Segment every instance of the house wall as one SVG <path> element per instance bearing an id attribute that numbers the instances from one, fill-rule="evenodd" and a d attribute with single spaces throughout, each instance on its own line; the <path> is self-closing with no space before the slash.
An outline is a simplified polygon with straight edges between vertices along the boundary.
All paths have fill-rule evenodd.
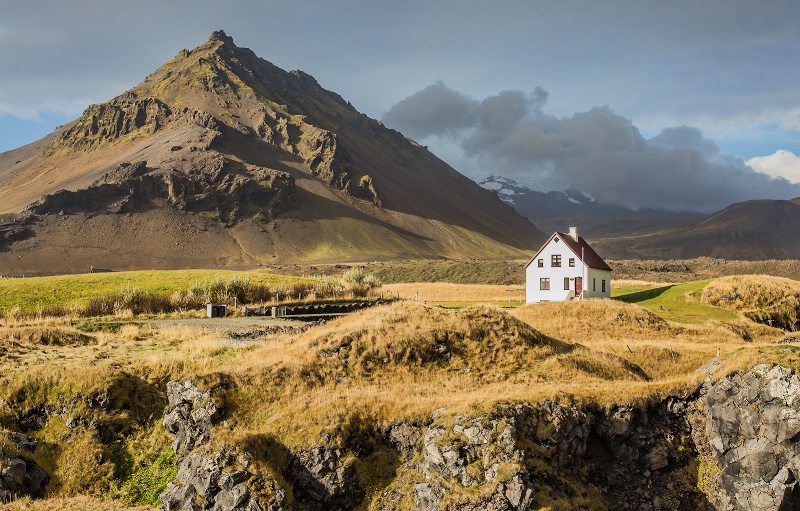
<path id="1" fill-rule="evenodd" d="M 536 257 L 526 268 L 526 303 L 537 303 L 543 301 L 563 301 L 575 297 L 575 277 L 583 277 L 584 298 L 610 297 L 611 271 L 587 268 L 581 263 L 580 259 L 563 241 L 555 242 L 554 238 Z M 561 267 L 555 267 L 551 264 L 553 255 L 561 255 Z M 541 290 L 541 278 L 549 278 L 550 290 Z M 564 290 L 564 278 L 574 279 L 569 281 L 569 290 Z M 569 266 L 570 257 L 575 259 L 575 267 Z M 606 291 L 602 292 L 602 283 L 604 279 L 606 284 Z M 538 259 L 543 259 L 543 268 L 538 266 Z M 593 282 L 597 284 L 593 288 Z"/>
<path id="2" fill-rule="evenodd" d="M 584 298 L 610 298 L 611 294 L 611 271 L 589 268 L 587 270 L 587 277 L 584 283 Z M 601 282 L 605 281 L 605 292 L 602 291 L 603 287 Z"/>

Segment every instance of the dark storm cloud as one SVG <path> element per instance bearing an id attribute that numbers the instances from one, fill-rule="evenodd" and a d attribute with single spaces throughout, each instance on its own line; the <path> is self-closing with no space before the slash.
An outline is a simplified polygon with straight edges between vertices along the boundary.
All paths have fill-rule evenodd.
<path id="1" fill-rule="evenodd" d="M 469 99 L 447 87 L 443 82 L 439 81 L 434 84 L 428 86 L 396 104 L 384 117 L 385 122 L 394 126 L 413 127 L 415 137 L 423 138 L 432 135 L 456 134 L 474 123 L 473 114 L 480 103 Z"/>
<path id="2" fill-rule="evenodd" d="M 449 137 L 457 140 L 465 157 L 472 161 L 482 174 L 497 173 L 531 183 L 548 190 L 574 188 L 591 195 L 601 201 L 636 208 L 650 207 L 677 210 L 714 211 L 738 201 L 762 198 L 790 198 L 800 195 L 800 186 L 756 172 L 740 158 L 725 154 L 697 128 L 685 126 L 667 128 L 651 139 L 645 139 L 629 119 L 616 114 L 609 107 L 596 107 L 567 118 L 557 118 L 542 111 L 549 94 L 540 88 L 530 95 L 519 91 L 506 91 L 479 101 L 461 95 L 440 81 L 392 106 L 383 118 L 386 124 L 416 138 Z M 437 104 L 437 98 L 445 98 L 442 104 Z"/>

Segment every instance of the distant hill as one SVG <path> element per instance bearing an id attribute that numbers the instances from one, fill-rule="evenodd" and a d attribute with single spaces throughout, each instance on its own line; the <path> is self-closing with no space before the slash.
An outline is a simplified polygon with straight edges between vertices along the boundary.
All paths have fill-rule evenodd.
<path id="1" fill-rule="evenodd" d="M 624 240 L 602 240 L 600 249 L 618 256 L 615 251 L 623 249 L 629 256 L 664 259 L 684 259 L 704 256 L 728 259 L 751 260 L 774 259 L 797 259 L 800 255 L 800 198 L 790 200 L 753 200 L 734 204 L 702 220 L 680 229 L 675 229 L 629 237 Z"/>
<path id="2" fill-rule="evenodd" d="M 519 213 L 533 222 L 542 230 L 549 233 L 565 229 L 570 226 L 580 226 L 582 234 L 594 239 L 647 232 L 684 225 L 688 222 L 703 218 L 703 214 L 692 212 L 675 212 L 653 209 L 636 210 L 622 206 L 602 203 L 588 195 L 576 190 L 571 190 L 543 192 L 534 190 L 505 176 L 491 175 L 475 180 L 484 188 L 495 191 L 500 199 L 512 206 Z"/>
<path id="3" fill-rule="evenodd" d="M 300 71 L 286 72 L 237 45 L 224 32 L 215 32 L 205 44 L 178 54 L 133 89 L 105 103 L 89 106 L 81 117 L 35 143 L 0 155 L 0 250 L 0 273 L 86 271 L 91 265 L 117 269 L 199 267 L 305 261 L 372 260 L 394 258 L 524 258 L 544 241 L 545 235 L 506 204 L 403 135 L 356 111 L 345 99 L 321 87 L 313 77 Z"/>
<path id="4" fill-rule="evenodd" d="M 673 212 L 651 209 L 634 210 L 622 206 L 603 204 L 591 197 L 576 190 L 542 192 L 533 190 L 507 177 L 492 175 L 476 180 L 481 186 L 496 193 L 503 200 L 546 232 L 565 229 L 569 226 L 579 226 L 582 233 L 604 257 L 618 259 L 690 259 L 702 256 L 738 260 L 789 259 L 800 257 L 800 198 L 789 200 L 755 200 L 734 204 L 710 216 L 692 212 Z"/>

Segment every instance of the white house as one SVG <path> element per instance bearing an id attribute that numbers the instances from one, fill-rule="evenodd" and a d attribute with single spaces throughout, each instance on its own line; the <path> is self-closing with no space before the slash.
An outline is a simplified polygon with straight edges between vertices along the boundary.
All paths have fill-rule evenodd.
<path id="1" fill-rule="evenodd" d="M 562 301 L 575 298 L 610 298 L 611 282 L 611 269 L 595 251 L 579 236 L 575 227 L 570 227 L 569 234 L 555 232 L 526 265 L 526 303 L 535 303 L 547 301 Z"/>

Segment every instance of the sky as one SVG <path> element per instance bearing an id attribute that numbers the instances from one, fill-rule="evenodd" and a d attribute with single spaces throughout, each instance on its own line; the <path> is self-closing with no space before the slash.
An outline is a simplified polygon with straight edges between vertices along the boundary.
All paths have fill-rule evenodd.
<path id="1" fill-rule="evenodd" d="M 109 100 L 137 84 L 182 49 L 200 46 L 214 30 L 223 29 L 235 42 L 285 70 L 300 69 L 314 76 L 323 87 L 338 93 L 359 110 L 416 140 L 470 178 L 498 173 L 543 190 L 573 188 L 605 201 L 629 206 L 712 211 L 741 200 L 800 197 L 800 3 L 795 0 L 535 0 L 339 1 L 205 0 L 73 0 L 69 2 L 0 0 L 0 153 L 30 143 L 78 116 L 88 105 Z"/>

